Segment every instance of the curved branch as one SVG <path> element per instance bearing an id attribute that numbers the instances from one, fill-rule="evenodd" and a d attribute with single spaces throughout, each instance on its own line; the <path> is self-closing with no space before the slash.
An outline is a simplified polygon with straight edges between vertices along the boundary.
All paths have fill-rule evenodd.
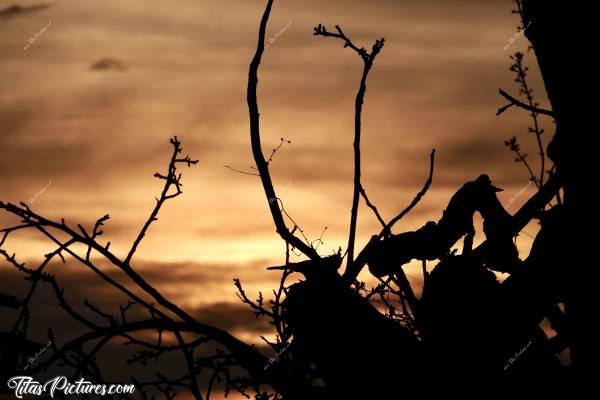
<path id="1" fill-rule="evenodd" d="M 362 269 L 366 265 L 368 252 L 372 245 L 376 243 L 384 236 L 389 234 L 394 224 L 400 220 L 412 210 L 419 202 L 429 189 L 432 182 L 434 169 L 435 157 L 435 149 L 433 149 L 430 155 L 430 165 L 428 178 L 423 187 L 407 207 L 395 217 L 387 223 L 378 235 L 374 235 L 371 239 L 358 255 L 354 263 L 348 266 L 343 275 L 345 282 L 350 283 L 354 281 Z"/>
<path id="2" fill-rule="evenodd" d="M 251 144 L 253 156 L 258 170 L 272 217 L 275 224 L 276 230 L 283 240 L 299 250 L 311 259 L 315 260 L 320 258 L 316 250 L 296 236 L 292 234 L 286 225 L 282 214 L 277 203 L 268 200 L 278 198 L 275 191 L 270 174 L 267 162 L 262 151 L 260 132 L 259 110 L 257 98 L 258 72 L 264 50 L 265 35 L 267 23 L 269 18 L 273 2 L 273 0 L 269 0 L 261 20 L 256 51 L 249 68 L 247 95 L 247 102 L 249 111 Z"/>
<path id="3" fill-rule="evenodd" d="M 390 233 L 392 226 L 400 220 L 406 215 L 418 204 L 421 199 L 427 192 L 432 182 L 434 169 L 435 153 L 435 149 L 433 149 L 430 155 L 430 168 L 428 178 L 420 192 L 419 192 L 407 207 L 389 222 L 379 236 L 381 237 L 386 234 Z"/>

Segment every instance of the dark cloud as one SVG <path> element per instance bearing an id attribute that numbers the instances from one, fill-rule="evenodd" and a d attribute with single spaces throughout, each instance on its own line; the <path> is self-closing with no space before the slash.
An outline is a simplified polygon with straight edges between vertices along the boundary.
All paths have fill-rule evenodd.
<path id="1" fill-rule="evenodd" d="M 131 375 L 141 380 L 152 380 L 157 371 L 172 377 L 184 374 L 184 364 L 179 353 L 168 353 L 156 361 L 151 361 L 146 365 L 128 364 L 127 360 L 132 357 L 137 349 L 133 346 L 124 346 L 121 339 L 115 338 L 105 346 L 96 358 L 105 381 L 129 382 Z M 50 327 L 56 338 L 56 344 L 59 346 L 88 331 L 85 327 L 75 322 L 59 307 L 53 294 L 44 283 L 39 287 L 30 309 L 30 331 L 33 339 L 42 344 L 46 344 L 48 340 L 46 333 Z M 100 325 L 106 325 L 107 321 L 93 314 L 82 305 L 83 299 L 88 299 L 105 312 L 119 318 L 119 305 L 125 303 L 125 298 L 119 294 L 99 291 L 96 282 L 87 274 L 73 270 L 63 271 L 57 274 L 65 290 L 65 297 L 75 309 Z M 201 322 L 223 329 L 235 335 L 241 333 L 249 333 L 256 336 L 271 331 L 264 319 L 257 319 L 245 305 L 220 302 L 197 307 L 189 312 Z M 0 294 L 7 292 L 19 298 L 25 297 L 29 286 L 21 274 L 0 262 Z M 10 310 L 0 306 L 0 333 L 9 330 L 17 317 L 17 310 Z M 196 357 L 214 354 L 219 345 L 209 342 L 195 351 Z M 149 318 L 149 314 L 134 306 L 128 313 L 128 322 Z M 65 373 L 55 367 L 36 376 L 40 381 Z M 200 377 L 201 388 L 206 388 L 208 378 L 203 373 Z M 257 348 L 264 354 L 272 354 L 263 344 L 257 344 Z M 174 265 L 166 264 L 160 267 L 172 269 Z M 170 335 L 164 334 L 164 340 L 170 340 Z M 42 361 L 46 358 L 42 353 L 38 361 Z"/>
<path id="2" fill-rule="evenodd" d="M 197 286 L 200 290 L 204 285 L 209 286 L 216 283 L 230 283 L 233 291 L 233 278 L 237 277 L 240 271 L 254 271 L 258 268 L 263 269 L 272 265 L 266 261 L 245 262 L 240 264 L 187 262 L 183 261 L 172 262 L 164 261 L 163 262 L 142 260 L 134 260 L 132 264 L 137 272 L 151 284 L 157 287 L 167 286 L 173 284 L 184 283 Z M 75 289 L 77 293 L 92 292 L 96 291 L 102 294 L 107 294 L 113 289 L 107 284 L 103 283 L 102 279 L 82 264 L 75 260 L 67 258 L 67 262 L 64 264 L 58 260 L 51 263 L 46 272 L 54 273 L 62 286 Z M 120 282 L 128 281 L 127 274 L 105 261 L 95 263 L 111 278 Z M 39 255 L 38 259 L 21 257 L 17 254 L 18 259 L 25 259 L 28 267 L 32 267 L 41 261 L 43 254 Z M 0 262 L 3 267 L 1 273 L 7 273 L 11 276 L 15 275 L 3 259 Z M 99 300 L 113 302 L 109 297 Z"/>
<path id="3" fill-rule="evenodd" d="M 30 177 L 53 176 L 60 175 L 65 176 L 75 171 L 78 165 L 84 163 L 87 146 L 80 143 L 60 143 L 50 140 L 43 140 L 26 143 L 21 142 L 17 140 L 13 140 L 10 144 L 11 152 L 4 152 L 0 158 L 0 178 L 13 178 L 16 176 L 23 178 Z"/>
<path id="4" fill-rule="evenodd" d="M 70 262 L 66 264 L 57 263 L 50 266 L 49 271 L 53 272 L 64 289 L 64 296 L 72 307 L 85 315 L 97 324 L 106 325 L 108 321 L 91 312 L 82 304 L 86 298 L 103 311 L 120 319 L 119 305 L 126 304 L 126 296 L 102 283 L 93 273 L 85 270 L 83 266 Z M 151 361 L 145 366 L 126 363 L 136 350 L 135 346 L 123 346 L 121 339 L 114 339 L 106 345 L 98 355 L 97 360 L 106 381 L 129 382 L 131 375 L 141 379 L 154 379 L 156 371 L 173 377 L 184 373 L 184 364 L 179 353 L 168 353 L 157 361 Z M 88 330 L 68 316 L 58 305 L 54 294 L 46 284 L 40 284 L 31 304 L 29 325 L 32 338 L 39 343 L 45 344 L 48 340 L 46 333 L 51 327 L 58 346 L 84 333 Z M 257 319 L 248 307 L 241 303 L 216 302 L 186 309 L 189 313 L 202 323 L 226 330 L 235 336 L 240 334 L 254 336 L 258 342 L 259 335 L 272 332 L 272 328 L 264 318 Z M 216 265 L 203 265 L 192 263 L 140 263 L 139 272 L 160 290 L 166 285 L 186 281 L 192 283 L 200 291 L 213 280 L 228 279 L 228 273 L 216 273 Z M 26 295 L 29 284 L 21 273 L 10 267 L 2 260 L 0 264 L 0 293 L 9 296 L 0 296 L 0 300 L 7 298 L 14 302 L 14 298 L 21 299 Z M 9 330 L 16 319 L 18 310 L 13 310 L 0 306 L 0 332 Z M 127 314 L 128 322 L 149 318 L 149 314 L 139 307 L 133 306 Z M 195 351 L 196 357 L 214 354 L 219 345 L 209 342 Z M 56 368 L 39 375 L 39 379 L 47 379 L 63 373 Z M 258 343 L 256 347 L 264 354 L 272 356 L 272 351 L 266 348 L 264 344 Z M 111 271 L 108 275 L 122 282 L 123 273 Z M 206 388 L 208 376 L 200 375 L 201 388 Z M 171 340 L 169 335 L 165 333 L 164 340 Z M 197 272 L 186 274 L 184 269 Z M 45 358 L 42 354 L 40 361 Z"/>
<path id="5" fill-rule="evenodd" d="M 119 305 L 127 304 L 128 298 L 119 291 L 111 287 L 92 272 L 87 270 L 81 265 L 71 262 L 64 264 L 58 262 L 50 265 L 47 271 L 56 276 L 58 282 L 64 289 L 64 296 L 73 308 L 99 324 L 108 322 L 92 312 L 84 306 L 84 300 L 88 300 L 105 312 L 120 319 Z M 237 334 L 250 334 L 256 336 L 273 331 L 264 318 L 257 319 L 250 309 L 242 303 L 221 302 L 209 303 L 193 307 L 185 307 L 189 313 L 203 323 Z M 222 271 L 214 271 L 215 266 L 207 265 L 176 263 L 151 263 L 143 266 L 138 272 L 149 282 L 165 294 L 164 288 L 169 285 L 184 282 L 192 285 L 199 291 L 216 281 L 231 281 L 232 275 Z M 31 304 L 31 319 L 30 324 L 35 340 L 43 342 L 48 328 L 52 328 L 59 339 L 63 340 L 86 331 L 84 327 L 72 319 L 60 308 L 53 292 L 48 284 L 40 284 Z M 26 296 L 29 284 L 24 275 L 8 265 L 3 259 L 0 263 L 0 293 L 2 298 L 19 301 Z M 15 320 L 18 311 L 2 308 L 0 315 L 0 331 L 6 331 Z M 128 321 L 147 319 L 150 315 L 141 308 L 133 306 L 128 313 Z M 124 273 L 113 269 L 107 274 L 112 278 L 132 289 L 133 284 L 125 278 Z M 134 290 L 139 296 L 149 298 L 139 290 Z M 28 262 L 30 268 L 35 264 Z M 189 272 L 182 271 L 185 267 Z"/>
<path id="6" fill-rule="evenodd" d="M 42 4 L 27 6 L 23 6 L 15 4 L 15 5 L 8 6 L 0 9 L 0 19 L 5 18 L 9 18 L 39 11 L 49 8 L 52 5 L 48 4 Z"/>
<path id="7" fill-rule="evenodd" d="M 0 135 L 0 148 L 13 144 L 19 133 L 23 131 L 33 119 L 35 114 L 35 109 L 34 105 L 23 102 L 13 102 L 8 104 L 0 104 L 0 125 L 2 128 L 2 135 Z"/>
<path id="8" fill-rule="evenodd" d="M 122 71 L 126 71 L 126 66 L 124 62 L 118 59 L 105 57 L 93 63 L 90 67 L 91 70 L 96 71 L 105 71 L 109 70 Z"/>
<path id="9" fill-rule="evenodd" d="M 264 317 L 256 317 L 247 305 L 241 303 L 237 304 L 221 302 L 201 307 L 193 311 L 193 314 L 197 320 L 217 327 L 224 330 L 231 332 L 249 331 L 257 334 L 273 333 L 273 328 Z"/>
<path id="10" fill-rule="evenodd" d="M 0 178 L 4 179 L 17 176 L 26 177 L 32 177 L 60 172 L 61 174 L 74 167 L 82 158 L 83 145 L 77 143 L 59 142 L 41 138 L 37 140 L 29 140 L 24 134 L 37 121 L 44 115 L 46 107 L 42 101 L 10 101 L 0 105 L 0 126 L 2 130 L 0 137 L 0 148 L 2 152 L 0 159 Z M 10 152 L 5 150 L 10 148 Z"/>

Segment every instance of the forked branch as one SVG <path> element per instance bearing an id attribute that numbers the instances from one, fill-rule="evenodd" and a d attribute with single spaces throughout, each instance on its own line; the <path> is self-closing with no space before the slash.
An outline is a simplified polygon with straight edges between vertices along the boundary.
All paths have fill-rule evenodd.
<path id="1" fill-rule="evenodd" d="M 325 26 L 319 24 L 314 30 L 314 35 L 318 36 L 338 38 L 344 42 L 344 47 L 349 47 L 359 55 L 363 61 L 364 65 L 359 87 L 355 100 L 354 142 L 353 144 L 354 152 L 354 180 L 349 234 L 347 252 L 347 269 L 354 263 L 354 252 L 357 224 L 359 200 L 362 187 L 361 184 L 361 150 L 360 146 L 361 136 L 361 128 L 362 110 L 367 86 L 366 85 L 367 78 L 376 57 L 380 53 L 385 41 L 383 38 L 375 41 L 373 45 L 370 53 L 364 48 L 357 47 L 343 31 L 339 25 L 336 25 L 336 32 L 327 31 Z"/>

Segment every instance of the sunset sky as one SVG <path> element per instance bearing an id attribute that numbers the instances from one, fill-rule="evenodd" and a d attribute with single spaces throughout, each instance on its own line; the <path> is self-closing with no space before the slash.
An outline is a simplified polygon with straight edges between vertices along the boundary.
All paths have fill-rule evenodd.
<path id="1" fill-rule="evenodd" d="M 264 268 L 284 261 L 284 245 L 276 234 L 258 178 L 230 171 L 225 165 L 249 172 L 252 162 L 245 95 L 249 62 L 255 50 L 258 25 L 265 0 L 76 0 L 47 2 L 48 7 L 27 8 L 41 3 L 20 0 L 21 12 L 5 10 L 0 16 L 0 200 L 13 202 L 33 200 L 32 209 L 46 216 L 89 225 L 106 213 L 111 215 L 103 241 L 111 240 L 114 252 L 124 256 L 152 208 L 161 184 L 152 174 L 165 169 L 170 153 L 169 136 L 178 135 L 187 153 L 201 161 L 195 168 L 183 169 L 184 195 L 167 203 L 138 252 L 133 265 L 180 305 L 198 312 L 198 318 L 231 330 L 244 339 L 258 341 L 251 312 L 245 314 L 235 296 L 232 278 L 240 277 L 251 294 L 275 288 L 279 275 Z M 508 211 L 513 212 L 535 191 L 524 169 L 504 147 L 503 141 L 516 134 L 537 169 L 535 138 L 526 132 L 529 122 L 525 112 L 512 109 L 496 118 L 496 109 L 505 104 L 497 92 L 500 87 L 516 95 L 518 89 L 509 68 L 511 53 L 526 50 L 529 43 L 523 35 L 504 49 L 517 32 L 518 20 L 511 1 L 350 0 L 276 0 L 266 36 L 274 39 L 263 57 L 259 86 L 263 147 L 267 156 L 282 136 L 292 142 L 277 153 L 270 167 L 280 199 L 311 240 L 317 239 L 327 225 L 321 255 L 346 246 L 352 190 L 352 150 L 354 98 L 362 67 L 360 59 L 336 40 L 312 36 L 312 28 L 320 23 L 332 28 L 339 23 L 355 43 L 369 48 L 377 37 L 387 39 L 370 75 L 363 118 L 363 182 L 371 199 L 388 220 L 410 202 L 427 177 L 429 151 L 436 149 L 436 165 L 432 189 L 414 211 L 395 227 L 396 232 L 411 230 L 440 217 L 451 194 L 465 182 L 485 172 L 505 191 L 498 195 L 504 204 L 520 193 Z M 39 260 L 49 248 L 43 237 L 24 235 L 4 245 L 24 261 Z M 359 245 L 378 231 L 378 222 L 364 205 L 359 214 Z M 532 52 L 525 56 L 531 70 L 530 80 L 543 107 L 547 104 Z M 520 235 L 517 243 L 525 256 L 531 238 Z M 86 281 L 76 290 L 95 290 L 97 281 Z M 14 222 L 0 213 L 0 226 Z M 1 11 L 15 2 L 0 0 Z M 525 230 L 533 235 L 537 227 L 533 224 Z M 419 274 L 408 270 L 417 285 Z M 77 282 L 71 275 L 64 280 Z"/>

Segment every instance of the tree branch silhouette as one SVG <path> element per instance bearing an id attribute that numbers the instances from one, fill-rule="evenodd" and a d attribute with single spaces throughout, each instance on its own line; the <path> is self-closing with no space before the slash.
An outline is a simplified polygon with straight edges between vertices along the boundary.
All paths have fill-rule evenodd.
<path id="1" fill-rule="evenodd" d="M 385 225 L 378 235 L 374 235 L 361 251 L 355 261 L 343 274 L 343 279 L 348 283 L 353 282 L 364 267 L 366 265 L 368 254 L 371 248 L 384 237 L 390 235 L 392 227 L 412 210 L 420 201 L 427 192 L 433 180 L 433 176 L 435 159 L 435 148 L 430 155 L 430 164 L 428 177 L 422 188 L 413 199 L 409 205 Z"/>
<path id="2" fill-rule="evenodd" d="M 153 210 L 134 241 L 126 257 L 122 260 L 109 250 L 110 242 L 102 245 L 98 240 L 103 235 L 102 227 L 109 219 L 108 215 L 99 218 L 90 232 L 80 224 L 74 230 L 63 219 L 59 222 L 48 219 L 36 213 L 23 203 L 19 206 L 9 203 L 0 202 L 0 209 L 21 219 L 20 224 L 2 230 L 2 245 L 6 243 L 8 236 L 25 229 L 38 231 L 57 246 L 56 250 L 48 253 L 38 267 L 31 269 L 18 262 L 15 256 L 0 247 L 0 255 L 16 269 L 27 276 L 31 283 L 30 291 L 20 304 L 21 309 L 11 334 L 26 338 L 28 333 L 29 305 L 41 281 L 50 285 L 61 308 L 72 318 L 87 328 L 88 332 L 55 350 L 49 359 L 31 368 L 32 373 L 44 370 L 59 362 L 72 367 L 76 373 L 101 379 L 98 368 L 93 360 L 95 355 L 109 342 L 116 337 L 124 337 L 132 344 L 155 347 L 153 356 L 158 357 L 166 350 L 161 343 L 162 331 L 170 331 L 177 338 L 179 345 L 168 350 L 181 350 L 188 368 L 187 383 L 177 383 L 188 388 L 196 399 L 202 399 L 196 376 L 198 370 L 191 350 L 209 340 L 218 343 L 228 350 L 229 354 L 223 356 L 245 369 L 258 382 L 263 382 L 265 378 L 263 367 L 267 360 L 255 348 L 240 341 L 227 332 L 198 321 L 178 306 L 167 299 L 134 270 L 130 263 L 152 222 L 156 221 L 160 210 L 166 201 L 179 196 L 182 192 L 181 174 L 177 170 L 177 164 L 195 165 L 197 161 L 180 155 L 182 151 L 181 142 L 175 137 L 170 140 L 173 150 L 167 174 L 155 173 L 156 177 L 166 182 Z M 126 306 L 120 306 L 121 322 L 86 298 L 82 303 L 93 314 L 100 317 L 106 324 L 98 324 L 71 306 L 64 296 L 64 290 L 54 276 L 45 271 L 52 259 L 59 258 L 66 263 L 63 253 L 86 266 L 109 285 L 125 294 L 129 300 Z M 134 290 L 118 282 L 97 266 L 96 256 L 107 261 L 126 275 L 144 295 L 135 295 Z M 152 316 L 148 320 L 126 322 L 126 314 L 133 304 L 142 307 Z M 158 332 L 158 343 L 154 345 L 134 338 L 130 333 L 149 330 Z M 82 349 L 83 344 L 100 339 L 91 352 L 85 353 Z M 187 332 L 202 336 L 188 343 L 180 333 Z M 133 361 L 144 362 L 150 354 L 146 353 Z M 172 387 L 175 383 L 161 378 L 162 385 Z M 156 304 L 145 299 L 148 295 Z"/>
<path id="3" fill-rule="evenodd" d="M 373 212 L 380 223 L 384 228 L 386 227 L 386 223 L 385 222 L 381 216 L 376 206 L 370 202 L 370 201 L 363 186 L 361 185 L 359 190 L 361 195 L 365 201 L 367 205 Z"/>
<path id="4" fill-rule="evenodd" d="M 259 28 L 259 32 L 256 51 L 249 67 L 247 93 L 247 100 L 249 112 L 250 124 L 250 133 L 252 152 L 263 187 L 269 207 L 277 232 L 285 242 L 289 243 L 308 257 L 315 260 L 320 258 L 317 252 L 308 244 L 291 233 L 286 225 L 281 211 L 277 203 L 269 200 L 278 198 L 273 185 L 269 170 L 269 165 L 265 158 L 262 150 L 260 132 L 260 116 L 257 96 L 258 76 L 258 72 L 264 51 L 265 35 L 267 25 L 273 3 L 273 0 L 269 0 L 262 17 Z"/>
<path id="5" fill-rule="evenodd" d="M 502 89 L 499 89 L 499 94 L 510 102 L 510 103 L 498 109 L 496 115 L 499 115 L 506 111 L 509 107 L 516 106 L 531 112 L 538 114 L 544 115 L 555 118 L 555 113 L 552 111 L 536 107 L 529 104 L 524 103 L 512 96 Z"/>
<path id="6" fill-rule="evenodd" d="M 157 216 L 163 204 L 168 200 L 179 196 L 182 192 L 181 174 L 176 175 L 176 165 L 179 163 L 187 164 L 188 167 L 198 164 L 198 160 L 191 160 L 188 155 L 183 158 L 179 158 L 182 151 L 181 145 L 176 136 L 170 140 L 173 147 L 173 153 L 168 168 L 168 172 L 165 176 L 157 172 L 154 176 L 157 178 L 165 181 L 164 186 L 159 198 L 156 201 L 156 205 L 134 242 L 124 261 L 125 264 L 129 264 L 139 245 L 153 222 L 157 220 Z M 173 187 L 175 192 L 170 192 Z"/>
<path id="7" fill-rule="evenodd" d="M 314 35 L 318 36 L 338 38 L 344 42 L 344 47 L 349 47 L 361 57 L 364 63 L 363 70 L 355 100 L 354 127 L 354 140 L 353 144 L 354 152 L 354 186 L 352 200 L 349 235 L 347 250 L 347 269 L 354 263 L 354 252 L 360 192 L 362 188 L 361 183 L 361 149 L 360 147 L 361 135 L 362 110 L 367 86 L 366 84 L 369 73 L 377 56 L 383 47 L 385 41 L 383 38 L 375 41 L 373 45 L 370 54 L 366 49 L 357 47 L 345 34 L 339 25 L 336 25 L 336 32 L 328 32 L 325 26 L 319 24 L 314 30 Z"/>

